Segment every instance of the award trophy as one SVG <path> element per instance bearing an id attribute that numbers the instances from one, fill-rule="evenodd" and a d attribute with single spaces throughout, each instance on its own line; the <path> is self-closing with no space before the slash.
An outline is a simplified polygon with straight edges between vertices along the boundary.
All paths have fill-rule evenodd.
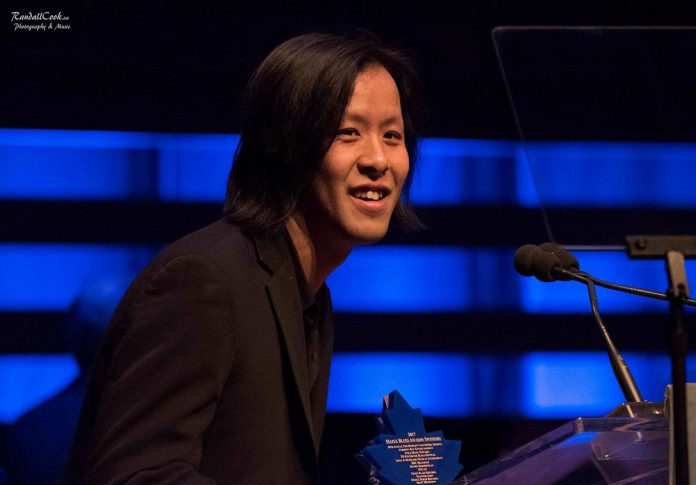
<path id="1" fill-rule="evenodd" d="M 370 483 L 377 485 L 448 484 L 455 478 L 462 468 L 458 461 L 461 445 L 459 441 L 445 440 L 442 431 L 426 433 L 420 409 L 412 409 L 397 390 L 384 397 L 382 415 L 376 419 L 380 434 L 356 456 L 368 471 Z"/>

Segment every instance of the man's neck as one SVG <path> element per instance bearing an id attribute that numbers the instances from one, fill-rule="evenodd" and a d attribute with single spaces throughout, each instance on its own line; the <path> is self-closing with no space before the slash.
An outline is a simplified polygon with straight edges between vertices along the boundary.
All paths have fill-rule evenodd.
<path id="1" fill-rule="evenodd" d="M 296 251 L 307 282 L 308 288 L 312 295 L 316 295 L 326 279 L 349 255 L 351 247 L 341 247 L 326 238 L 312 233 L 301 213 L 299 211 L 288 220 L 286 227 Z"/>

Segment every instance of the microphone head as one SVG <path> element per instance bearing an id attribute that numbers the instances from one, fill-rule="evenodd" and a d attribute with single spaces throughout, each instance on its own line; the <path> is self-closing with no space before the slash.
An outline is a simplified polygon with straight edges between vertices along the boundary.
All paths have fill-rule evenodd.
<path id="1" fill-rule="evenodd" d="M 523 276 L 531 276 L 535 275 L 535 267 L 534 262 L 536 254 L 543 252 L 538 246 L 530 244 L 526 244 L 516 250 L 513 261 L 515 270 Z"/>
<path id="2" fill-rule="evenodd" d="M 561 267 L 565 270 L 572 272 L 576 272 L 579 271 L 579 263 L 576 257 L 570 252 L 566 250 L 556 243 L 548 242 L 539 246 L 542 251 L 551 253 L 557 256 L 561 263 Z M 568 277 L 560 277 L 560 279 L 568 280 Z"/>
<path id="3" fill-rule="evenodd" d="M 534 255 L 533 265 L 535 270 L 533 274 L 539 280 L 545 282 L 552 282 L 558 279 L 557 271 L 562 268 L 561 260 L 554 253 L 548 252 L 540 251 Z"/>

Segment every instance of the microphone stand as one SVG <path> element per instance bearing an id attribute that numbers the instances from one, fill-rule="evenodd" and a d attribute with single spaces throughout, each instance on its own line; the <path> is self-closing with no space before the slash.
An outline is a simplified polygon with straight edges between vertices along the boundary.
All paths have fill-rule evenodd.
<path id="1" fill-rule="evenodd" d="M 614 344 L 604 324 L 599 311 L 594 280 L 586 274 L 581 272 L 572 272 L 558 267 L 557 272 L 567 278 L 581 282 L 587 286 L 593 315 L 598 325 L 603 338 L 608 349 L 608 354 L 611 366 L 623 393 L 627 403 L 639 403 L 645 401 L 640 393 L 630 370 Z"/>
<path id="2" fill-rule="evenodd" d="M 688 335 L 684 323 L 683 299 L 689 299 L 689 290 L 684 261 L 686 257 L 696 258 L 696 236 L 658 236 L 632 235 L 626 237 L 629 257 L 633 259 L 659 259 L 666 258 L 669 287 L 667 294 L 670 305 L 670 320 L 671 326 L 670 352 L 672 368 L 674 441 L 675 484 L 689 484 L 689 477 L 686 390 L 686 359 L 688 351 Z"/>

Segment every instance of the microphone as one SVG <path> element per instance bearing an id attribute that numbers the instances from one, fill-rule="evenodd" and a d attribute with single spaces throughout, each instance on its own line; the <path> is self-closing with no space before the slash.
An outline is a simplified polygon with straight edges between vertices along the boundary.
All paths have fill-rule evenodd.
<path id="1" fill-rule="evenodd" d="M 545 282 L 552 282 L 557 280 L 562 273 L 563 268 L 563 264 L 561 260 L 556 254 L 542 250 L 539 246 L 529 244 L 519 247 L 515 254 L 513 262 L 515 268 L 518 273 L 524 276 L 534 276 L 539 280 Z"/>
<path id="2" fill-rule="evenodd" d="M 572 272 L 579 272 L 579 263 L 577 259 L 574 255 L 557 244 L 551 242 L 547 242 L 540 245 L 539 248 L 543 251 L 553 254 L 559 258 L 562 269 Z M 561 275 L 558 279 L 571 279 L 565 275 Z"/>
<path id="3" fill-rule="evenodd" d="M 576 280 L 587 286 L 593 315 L 607 347 L 608 355 L 612 369 L 627 402 L 640 402 L 644 400 L 627 365 L 615 346 L 603 322 L 599 311 L 595 286 L 595 279 L 586 273 L 580 272 L 578 259 L 571 253 L 554 243 L 547 242 L 539 246 L 528 244 L 517 249 L 514 258 L 514 266 L 518 273 L 524 276 L 534 276 L 541 281 L 545 282 Z M 622 285 L 613 285 L 619 287 Z"/>
<path id="4" fill-rule="evenodd" d="M 579 263 L 576 257 L 571 253 L 555 243 L 548 242 L 539 246 L 528 244 L 521 247 L 515 252 L 514 263 L 515 268 L 522 276 L 534 276 L 542 281 L 549 282 L 559 280 L 567 280 L 574 279 L 563 270 L 575 273 L 579 273 Z"/>
<path id="5" fill-rule="evenodd" d="M 671 301 L 666 294 L 650 290 L 618 284 L 602 280 L 586 272 L 580 271 L 578 259 L 571 253 L 555 243 L 547 242 L 537 246 L 529 244 L 520 247 L 515 254 L 515 269 L 524 276 L 535 276 L 540 280 L 545 282 L 574 280 L 584 283 L 588 280 L 601 287 L 630 294 L 666 301 Z M 531 253 L 536 254 L 539 250 L 556 256 L 561 264 L 553 264 L 548 270 L 549 260 L 538 256 L 529 258 Z M 696 300 L 682 296 L 678 300 L 685 305 L 696 306 Z M 531 271 L 528 275 L 523 270 Z M 550 276 L 554 279 L 545 279 Z M 520 260 L 518 264 L 518 253 Z"/>

